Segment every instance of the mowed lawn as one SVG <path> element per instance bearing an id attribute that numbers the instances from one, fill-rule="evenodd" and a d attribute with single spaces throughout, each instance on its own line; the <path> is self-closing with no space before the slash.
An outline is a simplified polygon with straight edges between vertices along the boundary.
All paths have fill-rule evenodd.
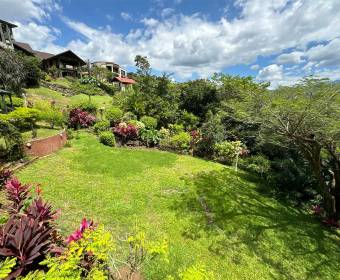
<path id="1" fill-rule="evenodd" d="M 41 159 L 30 165 L 16 175 L 26 183 L 41 183 L 44 197 L 56 207 L 61 209 L 59 224 L 65 236 L 76 228 L 83 217 L 92 218 L 98 223 L 102 223 L 119 239 L 123 239 L 137 227 L 145 231 L 148 237 L 155 240 L 167 239 L 169 243 L 169 263 L 157 259 L 152 265 L 145 266 L 143 272 L 146 279 L 165 279 L 167 275 L 175 275 L 178 271 L 195 263 L 203 263 L 208 270 L 213 271 L 217 279 L 340 279 L 340 234 L 323 227 L 313 216 L 302 213 L 263 194 L 258 189 L 258 182 L 242 171 L 235 173 L 232 168 L 188 156 L 183 156 L 155 150 L 118 148 L 111 148 L 101 145 L 95 137 L 86 133 L 81 133 L 79 138 L 71 141 L 72 145 L 51 156 Z"/>

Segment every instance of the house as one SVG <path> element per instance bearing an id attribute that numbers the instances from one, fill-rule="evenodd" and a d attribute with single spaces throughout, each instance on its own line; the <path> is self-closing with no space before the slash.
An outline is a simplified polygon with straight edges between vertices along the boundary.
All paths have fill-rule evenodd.
<path id="1" fill-rule="evenodd" d="M 12 49 L 14 48 L 13 43 L 14 43 L 14 39 L 12 29 L 17 27 L 17 26 L 9 22 L 0 19 L 0 47 L 4 48 L 8 48 Z"/>
<path id="2" fill-rule="evenodd" d="M 113 62 L 100 61 L 96 61 L 91 64 L 93 68 L 93 66 L 107 69 L 107 70 L 116 75 L 113 78 L 113 83 L 119 85 L 117 86 L 121 89 L 119 90 L 125 90 L 126 87 L 135 83 L 136 83 L 135 80 L 131 79 L 127 77 L 127 72 L 117 64 Z"/>
<path id="3" fill-rule="evenodd" d="M 112 73 L 116 74 L 116 76 L 121 77 L 126 77 L 126 71 L 123 69 L 117 64 L 113 62 L 97 61 L 95 63 L 94 61 L 91 65 L 96 67 L 105 68 Z"/>

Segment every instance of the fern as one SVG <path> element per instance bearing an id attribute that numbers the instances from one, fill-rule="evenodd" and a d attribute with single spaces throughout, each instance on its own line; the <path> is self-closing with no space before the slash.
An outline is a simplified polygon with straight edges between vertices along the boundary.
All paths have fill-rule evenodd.
<path id="1" fill-rule="evenodd" d="M 5 261 L 0 263 L 0 279 L 4 279 L 5 278 L 11 273 L 12 269 L 16 264 L 16 258 L 6 258 Z"/>

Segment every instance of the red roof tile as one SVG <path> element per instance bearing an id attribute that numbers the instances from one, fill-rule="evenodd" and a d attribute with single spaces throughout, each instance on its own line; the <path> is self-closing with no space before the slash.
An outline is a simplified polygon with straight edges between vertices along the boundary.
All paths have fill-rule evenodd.
<path id="1" fill-rule="evenodd" d="M 120 77 L 116 77 L 114 78 L 123 83 L 129 84 L 133 84 L 137 82 L 136 81 L 132 79 L 128 78 Z"/>

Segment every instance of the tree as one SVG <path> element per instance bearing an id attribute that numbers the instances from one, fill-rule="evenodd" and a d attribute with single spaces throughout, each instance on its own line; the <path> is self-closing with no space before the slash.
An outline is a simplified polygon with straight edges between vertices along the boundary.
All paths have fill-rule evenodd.
<path id="1" fill-rule="evenodd" d="M 137 73 L 140 75 L 145 76 L 150 75 L 151 67 L 150 69 L 150 64 L 146 56 L 137 55 L 135 58 L 135 65 L 137 68 Z"/>
<path id="2" fill-rule="evenodd" d="M 23 64 L 24 64 L 25 74 L 26 72 L 25 85 L 28 87 L 32 87 L 39 86 L 39 84 L 42 74 L 40 67 L 40 60 L 35 57 L 24 55 L 26 54 L 20 54 L 20 58 Z"/>
<path id="3" fill-rule="evenodd" d="M 15 92 L 19 94 L 24 83 L 26 77 L 26 73 L 24 64 L 18 55 L 12 50 L 8 50 L 0 49 L 0 85 L 3 89 Z"/>
<path id="4" fill-rule="evenodd" d="M 340 93 L 339 88 L 325 80 L 305 79 L 301 84 L 291 87 L 283 87 L 274 92 L 269 92 L 261 99 L 262 105 L 259 116 L 262 118 L 262 128 L 265 135 L 273 141 L 295 145 L 300 150 L 302 154 L 308 162 L 315 177 L 318 181 L 318 190 L 322 196 L 325 210 L 327 214 L 328 219 L 333 222 L 340 222 L 340 154 L 339 150 L 340 136 L 339 130 L 340 124 Z"/>

